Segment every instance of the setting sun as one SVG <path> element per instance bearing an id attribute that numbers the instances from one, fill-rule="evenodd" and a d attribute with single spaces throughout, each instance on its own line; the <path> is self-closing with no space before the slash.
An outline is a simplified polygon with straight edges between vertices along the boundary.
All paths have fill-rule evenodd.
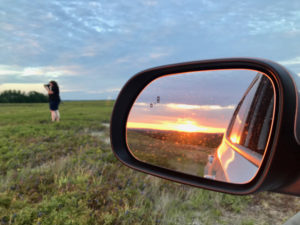
<path id="1" fill-rule="evenodd" d="M 183 121 L 181 124 L 180 121 L 178 125 L 175 125 L 176 130 L 180 131 L 189 132 L 194 132 L 198 131 L 200 127 L 196 125 L 197 124 L 193 121 L 190 121 L 186 120 L 188 121 Z"/>

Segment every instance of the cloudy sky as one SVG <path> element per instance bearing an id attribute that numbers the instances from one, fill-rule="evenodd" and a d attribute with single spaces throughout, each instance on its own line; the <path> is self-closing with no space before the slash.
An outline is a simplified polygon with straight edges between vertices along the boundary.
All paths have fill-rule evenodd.
<path id="1" fill-rule="evenodd" d="M 227 0 L 223 1 L 195 0 L 143 0 L 103 0 L 99 1 L 77 0 L 46 1 L 42 0 L 19 1 L 1 0 L 0 12 L 0 90 L 11 89 L 42 90 L 41 85 L 51 80 L 57 80 L 60 85 L 63 99 L 111 99 L 116 97 L 123 84 L 134 74 L 146 68 L 160 65 L 186 61 L 226 57 L 256 57 L 267 58 L 281 63 L 300 74 L 300 0 L 281 1 L 273 0 L 262 1 L 258 0 L 244 1 Z"/>

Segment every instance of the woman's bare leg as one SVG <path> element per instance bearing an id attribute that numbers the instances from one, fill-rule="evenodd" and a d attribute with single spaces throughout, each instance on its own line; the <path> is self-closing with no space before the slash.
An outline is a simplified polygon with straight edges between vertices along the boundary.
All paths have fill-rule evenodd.
<path id="1" fill-rule="evenodd" d="M 59 110 L 57 110 L 55 111 L 56 117 L 56 121 L 60 121 L 60 115 Z"/>
<path id="2" fill-rule="evenodd" d="M 53 123 L 56 119 L 56 115 L 55 111 L 52 111 L 51 109 L 51 118 Z"/>

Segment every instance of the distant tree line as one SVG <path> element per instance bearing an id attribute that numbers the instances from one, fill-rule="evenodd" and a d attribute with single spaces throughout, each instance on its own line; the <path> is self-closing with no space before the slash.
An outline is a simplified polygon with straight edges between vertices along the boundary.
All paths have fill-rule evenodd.
<path id="1" fill-rule="evenodd" d="M 35 91 L 31 91 L 28 93 L 22 92 L 18 90 L 8 90 L 1 93 L 0 94 L 0 103 L 41 103 L 48 102 L 48 96 L 41 93 Z"/>

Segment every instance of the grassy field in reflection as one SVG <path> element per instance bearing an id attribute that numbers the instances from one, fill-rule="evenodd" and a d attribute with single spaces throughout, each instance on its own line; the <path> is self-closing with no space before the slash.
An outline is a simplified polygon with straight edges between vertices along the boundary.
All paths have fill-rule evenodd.
<path id="1" fill-rule="evenodd" d="M 146 129 L 127 129 L 127 142 L 130 149 L 135 156 L 135 157 L 144 162 L 145 162 L 162 167 L 198 176 L 203 176 L 205 164 L 207 163 L 208 155 L 213 154 L 222 141 L 223 133 L 218 133 L 214 134 L 210 133 L 188 132 L 176 131 L 169 131 Z"/>

